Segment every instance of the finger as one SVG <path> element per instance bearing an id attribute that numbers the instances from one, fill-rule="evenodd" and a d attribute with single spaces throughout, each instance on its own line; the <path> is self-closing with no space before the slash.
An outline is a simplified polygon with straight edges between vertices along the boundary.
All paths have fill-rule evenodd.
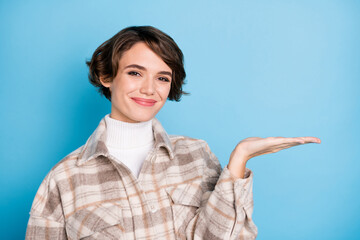
<path id="1" fill-rule="evenodd" d="M 268 137 L 264 139 L 266 141 L 265 148 L 257 152 L 253 153 L 253 155 L 260 155 L 264 154 L 277 152 L 283 149 L 289 148 L 295 146 L 304 144 L 312 142 L 317 142 L 317 138 L 311 137 L 295 137 L 291 138 L 279 137 Z"/>
<path id="2" fill-rule="evenodd" d="M 260 137 L 249 137 L 245 139 L 243 140 L 258 140 L 263 138 Z"/>
<path id="3" fill-rule="evenodd" d="M 319 138 L 315 137 L 308 136 L 306 137 L 283 137 L 277 136 L 279 137 L 271 137 L 265 138 L 270 142 L 274 142 L 272 141 L 279 142 L 296 142 L 313 143 L 321 143 L 321 140 Z"/>
<path id="4" fill-rule="evenodd" d="M 284 149 L 285 149 L 299 145 L 305 144 L 303 143 L 305 142 L 301 139 L 285 139 L 290 142 L 287 142 L 279 143 L 276 145 L 274 145 L 274 141 L 272 139 L 272 145 L 266 148 L 253 153 L 250 156 L 249 154 L 249 158 L 251 158 L 262 155 L 266 154 L 275 153 Z M 284 139 L 280 139 L 283 141 L 284 141 Z M 271 139 L 268 140 L 271 141 Z M 302 142 L 299 142 L 300 141 Z"/>
<path id="5" fill-rule="evenodd" d="M 284 137 L 270 137 L 266 139 L 268 140 L 269 145 L 275 145 L 286 144 L 297 143 L 301 144 L 305 143 L 304 139 L 303 139 L 299 137 L 288 138 Z"/>
<path id="6" fill-rule="evenodd" d="M 295 142 L 303 144 L 310 143 L 321 143 L 321 140 L 319 138 L 313 137 L 294 137 L 290 138 L 282 138 L 282 142 L 284 143 L 288 143 Z"/>
<path id="7" fill-rule="evenodd" d="M 272 148 L 272 150 L 277 150 L 277 151 L 288 148 L 304 144 L 305 143 L 295 142 L 292 142 L 288 143 L 283 143 L 278 145 L 274 145 Z"/>
<path id="8" fill-rule="evenodd" d="M 248 157 L 251 158 L 262 155 L 266 154 L 275 153 L 284 149 L 286 149 L 295 146 L 300 145 L 303 143 L 294 142 L 290 143 L 283 143 L 278 145 L 274 145 L 256 152 L 253 153 Z"/>
<path id="9" fill-rule="evenodd" d="M 298 145 L 302 145 L 304 143 L 295 142 L 291 142 L 289 143 L 283 143 L 275 145 L 273 145 L 267 148 L 262 150 L 255 153 L 256 155 L 260 154 L 260 155 L 264 154 L 273 153 L 280 151 L 284 149 L 290 148 Z"/>
<path id="10" fill-rule="evenodd" d="M 315 137 L 310 137 L 310 136 L 308 137 L 298 137 L 301 139 L 306 143 L 321 143 L 321 140 L 320 139 Z"/>
<path id="11" fill-rule="evenodd" d="M 282 143 L 275 145 L 273 145 L 267 148 L 266 150 L 272 153 L 277 152 L 284 149 L 299 145 L 303 144 L 301 143 L 296 142 L 292 142 L 290 143 Z"/>
<path id="12" fill-rule="evenodd" d="M 292 147 L 299 145 L 303 145 L 303 144 L 315 142 L 313 141 L 317 142 L 317 137 L 316 139 L 305 139 L 305 140 L 300 137 L 298 138 L 290 139 L 286 139 L 286 141 L 280 144 L 274 145 L 269 148 L 272 152 L 276 152 L 281 150 L 284 149 Z M 312 136 L 311 138 L 313 138 Z"/>

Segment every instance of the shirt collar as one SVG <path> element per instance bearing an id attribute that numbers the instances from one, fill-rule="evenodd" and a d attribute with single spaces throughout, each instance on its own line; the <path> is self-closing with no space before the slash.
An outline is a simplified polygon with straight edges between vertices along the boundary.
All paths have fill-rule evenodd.
<path id="1" fill-rule="evenodd" d="M 101 155 L 107 157 L 109 156 L 108 150 L 105 144 L 106 140 L 106 127 L 105 116 L 100 122 L 98 126 L 89 138 L 83 147 L 79 155 L 77 162 L 77 167 L 92 159 L 94 159 Z M 152 122 L 152 126 L 154 134 L 155 142 L 155 146 L 156 152 L 160 147 L 164 147 L 168 151 L 170 159 L 174 159 L 174 154 L 172 145 L 168 135 L 162 126 L 159 120 L 158 121 L 155 117 Z"/>

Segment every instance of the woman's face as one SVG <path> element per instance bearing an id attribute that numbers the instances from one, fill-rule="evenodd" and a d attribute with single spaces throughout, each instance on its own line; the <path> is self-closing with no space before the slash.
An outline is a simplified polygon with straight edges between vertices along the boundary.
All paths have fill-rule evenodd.
<path id="1" fill-rule="evenodd" d="M 138 42 L 123 54 L 119 62 L 118 72 L 112 82 L 108 83 L 101 82 L 106 87 L 110 88 L 112 108 L 111 109 L 111 117 L 121 121 L 133 123 L 147 121 L 153 118 L 163 106 L 166 101 L 170 91 L 172 71 L 170 67 L 143 42 Z"/>

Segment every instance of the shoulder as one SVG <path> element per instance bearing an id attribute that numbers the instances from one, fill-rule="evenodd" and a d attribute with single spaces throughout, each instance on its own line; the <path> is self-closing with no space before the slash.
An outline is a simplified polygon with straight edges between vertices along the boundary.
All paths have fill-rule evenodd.
<path id="1" fill-rule="evenodd" d="M 189 148 L 193 147 L 196 148 L 200 148 L 204 150 L 210 150 L 210 149 L 206 141 L 202 139 L 198 139 L 182 135 L 169 135 L 169 138 L 174 148 Z"/>
<path id="2" fill-rule="evenodd" d="M 175 155 L 179 162 L 179 164 L 183 166 L 185 162 L 193 166 L 202 166 L 202 168 L 211 168 L 217 171 L 221 170 L 220 164 L 217 158 L 210 148 L 208 144 L 205 140 L 201 139 L 192 138 L 187 136 L 181 135 L 169 135 L 169 138 L 172 144 L 173 149 Z"/>
<path id="3" fill-rule="evenodd" d="M 57 212 L 52 213 L 48 211 L 47 207 L 56 206 L 61 203 L 60 197 L 61 193 L 59 187 L 59 183 L 62 179 L 66 179 L 67 175 L 76 164 L 75 164 L 77 157 L 81 151 L 82 146 L 69 154 L 62 159 L 58 162 L 50 169 L 41 183 L 36 193 L 31 209 L 31 214 L 35 216 L 46 216 L 50 214 L 50 219 L 60 220 L 61 216 L 57 214 L 56 216 Z"/>
<path id="4" fill-rule="evenodd" d="M 44 180 L 45 182 L 56 181 L 60 179 L 65 178 L 68 173 L 72 171 L 76 167 L 76 163 L 84 146 L 85 145 L 83 145 L 70 153 L 64 157 L 59 161 L 48 171 L 47 175 Z"/>
<path id="5" fill-rule="evenodd" d="M 192 138 L 187 136 L 181 135 L 169 135 L 169 138 L 172 144 L 173 149 L 175 155 L 180 154 L 184 154 L 189 153 L 193 156 L 198 156 L 202 158 L 202 160 L 205 160 L 204 163 L 209 162 L 207 161 L 216 162 L 216 164 L 218 164 L 218 160 L 214 153 L 211 150 L 209 145 L 205 140 L 201 139 Z"/>

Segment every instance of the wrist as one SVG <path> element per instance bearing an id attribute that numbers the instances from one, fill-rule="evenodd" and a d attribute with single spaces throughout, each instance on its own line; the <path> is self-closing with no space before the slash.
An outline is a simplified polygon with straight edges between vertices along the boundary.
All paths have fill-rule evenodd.
<path id="1" fill-rule="evenodd" d="M 233 155 L 235 156 L 231 156 L 228 164 L 227 167 L 231 174 L 232 175 L 237 178 L 244 178 L 244 176 L 246 167 L 247 159 L 238 155 Z"/>
<path id="2" fill-rule="evenodd" d="M 246 165 L 247 161 L 243 160 L 239 161 L 232 161 L 230 160 L 227 166 L 229 167 L 227 168 L 237 169 L 241 168 L 246 167 Z"/>
<path id="3" fill-rule="evenodd" d="M 232 162 L 232 164 L 237 165 L 246 165 L 246 164 L 249 159 L 248 157 L 243 154 L 243 151 L 242 151 L 237 148 L 235 148 L 231 154 L 230 157 L 229 163 Z"/>

